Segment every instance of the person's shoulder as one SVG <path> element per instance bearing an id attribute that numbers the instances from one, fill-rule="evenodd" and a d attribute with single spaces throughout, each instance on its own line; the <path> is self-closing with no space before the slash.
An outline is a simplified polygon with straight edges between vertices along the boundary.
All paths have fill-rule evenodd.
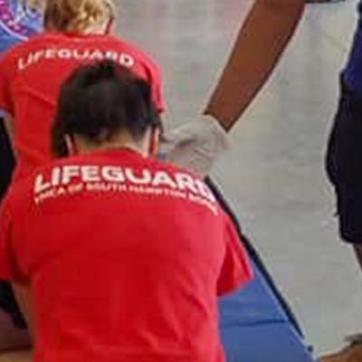
<path id="1" fill-rule="evenodd" d="M 47 192 L 51 187 L 51 183 L 54 182 L 54 176 L 57 180 L 61 175 L 62 169 L 69 167 L 71 168 L 101 162 L 98 160 L 93 160 L 93 157 L 86 155 L 81 155 L 79 156 L 66 157 L 54 160 L 35 168 L 31 171 L 16 178 L 12 181 L 4 200 L 4 204 L 6 204 L 6 208 L 12 210 L 12 213 L 25 212 L 23 211 L 30 212 L 37 203 L 37 198 L 39 193 Z"/>
<path id="2" fill-rule="evenodd" d="M 26 40 L 18 44 L 17 46 L 19 49 L 28 48 L 36 44 L 42 43 L 52 38 L 52 36 L 49 32 L 43 31 L 41 33 L 35 34 Z"/>
<path id="3" fill-rule="evenodd" d="M 144 54 L 136 45 L 129 41 L 123 38 L 119 37 L 115 35 L 110 34 L 105 36 L 104 40 L 108 40 L 109 42 L 114 44 L 114 45 L 122 48 L 127 49 L 136 53 L 143 54 Z"/>
<path id="4" fill-rule="evenodd" d="M 69 159 L 65 159 L 54 160 L 42 165 L 35 168 L 31 171 L 20 177 L 16 178 L 12 181 L 7 194 L 7 197 L 12 200 L 20 202 L 25 199 L 29 198 L 32 194 L 35 186 L 36 179 L 39 175 L 49 173 L 53 169 L 60 166 L 68 163 Z"/>
<path id="5" fill-rule="evenodd" d="M 43 43 L 45 43 L 48 38 L 47 34 L 43 33 L 32 36 L 31 38 L 17 44 L 10 48 L 2 54 L 2 59 L 8 59 L 17 58 L 23 54 L 28 52 L 38 47 Z"/>
<path id="6" fill-rule="evenodd" d="M 65 157 L 54 159 L 50 161 L 45 164 L 35 168 L 31 174 L 32 181 L 40 174 L 48 173 L 54 169 L 63 167 L 64 166 L 81 165 L 92 159 L 91 154 L 81 154 L 83 155 L 78 155 Z"/>
<path id="7" fill-rule="evenodd" d="M 214 207 L 218 209 L 219 214 L 220 208 L 216 198 L 212 190 L 204 179 L 192 171 L 167 162 L 160 161 L 156 159 L 149 159 L 148 161 L 149 167 L 153 170 L 155 174 L 155 178 L 157 178 L 157 172 L 166 173 L 171 177 L 175 184 L 179 189 L 185 190 L 205 198 L 214 205 Z"/>
<path id="8" fill-rule="evenodd" d="M 152 56 L 148 54 L 139 48 L 138 46 L 131 42 L 122 38 L 112 35 L 108 35 L 108 40 L 114 44 L 116 46 L 123 50 L 127 50 L 127 52 L 131 53 L 131 55 L 135 56 L 142 61 L 155 68 L 158 69 L 158 67 Z"/>
<path id="9" fill-rule="evenodd" d="M 4 202 L 9 209 L 16 210 L 20 208 L 28 208 L 28 200 L 31 195 L 31 192 L 33 183 L 32 181 L 33 179 L 31 174 L 20 178 L 14 179 L 11 183 L 7 192 Z"/>
<path id="10" fill-rule="evenodd" d="M 60 41 L 65 38 L 64 34 L 60 32 L 47 31 L 43 31 L 31 37 L 27 40 L 20 44 L 19 47 L 20 47 L 24 49 L 34 48 L 45 45 L 53 45 L 53 46 L 57 45 L 57 42 Z"/>

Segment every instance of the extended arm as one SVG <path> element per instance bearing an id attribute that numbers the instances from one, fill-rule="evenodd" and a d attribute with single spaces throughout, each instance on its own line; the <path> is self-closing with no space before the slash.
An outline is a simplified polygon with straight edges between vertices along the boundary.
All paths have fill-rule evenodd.
<path id="1" fill-rule="evenodd" d="M 283 51 L 287 45 L 302 15 L 304 7 L 304 0 L 257 0 L 250 12 L 239 33 L 233 49 L 226 66 L 206 108 L 204 113 L 217 119 L 226 130 L 230 129 L 255 97 L 268 78 L 278 61 Z"/>
<path id="2" fill-rule="evenodd" d="M 239 33 L 233 49 L 219 81 L 203 114 L 211 117 L 202 117 L 170 132 L 169 141 L 164 144 L 162 152 L 167 160 L 180 166 L 188 168 L 203 176 L 208 175 L 217 157 L 229 148 L 226 133 L 222 131 L 230 129 L 246 109 L 270 75 L 292 35 L 302 15 L 304 7 L 304 0 L 257 0 L 250 12 Z"/>

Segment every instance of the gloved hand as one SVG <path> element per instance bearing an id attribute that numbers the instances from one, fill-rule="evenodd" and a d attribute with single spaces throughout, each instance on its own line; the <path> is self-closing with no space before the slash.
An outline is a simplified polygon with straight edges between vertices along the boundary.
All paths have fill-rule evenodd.
<path id="1" fill-rule="evenodd" d="M 197 120 L 188 123 L 173 130 L 166 134 L 160 146 L 160 152 L 165 160 L 179 166 L 190 170 L 202 177 L 206 177 L 209 173 L 216 159 L 219 156 L 231 147 L 231 143 L 226 132 L 215 119 L 209 116 L 200 116 Z"/>

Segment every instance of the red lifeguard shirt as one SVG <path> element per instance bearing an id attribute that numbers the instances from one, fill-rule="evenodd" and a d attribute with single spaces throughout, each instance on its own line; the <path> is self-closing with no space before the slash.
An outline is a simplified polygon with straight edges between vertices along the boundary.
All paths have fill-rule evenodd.
<path id="1" fill-rule="evenodd" d="M 207 186 L 188 172 L 141 156 L 129 150 L 111 150 L 62 160 L 40 169 L 32 176 L 14 183 L 2 207 L 0 231 L 0 279 L 31 284 L 35 314 L 35 343 L 34 362 L 101 362 L 220 362 L 224 360 L 222 348 L 219 342 L 217 296 L 241 287 L 251 276 L 247 257 L 229 219 L 219 207 Z"/>
<path id="2" fill-rule="evenodd" d="M 47 32 L 35 37 L 13 48 L 0 59 L 0 107 L 14 117 L 13 132 L 13 144 L 17 158 L 17 169 L 16 176 L 22 176 L 37 166 L 45 163 L 50 160 L 49 143 L 50 126 L 54 113 L 60 86 L 65 79 L 72 71 L 83 63 L 106 59 L 111 59 L 131 69 L 135 74 L 148 81 L 152 88 L 152 98 L 157 109 L 160 113 L 164 108 L 161 94 L 160 75 L 158 68 L 151 59 L 131 45 L 112 36 L 100 35 L 80 35 L 52 32 Z"/>

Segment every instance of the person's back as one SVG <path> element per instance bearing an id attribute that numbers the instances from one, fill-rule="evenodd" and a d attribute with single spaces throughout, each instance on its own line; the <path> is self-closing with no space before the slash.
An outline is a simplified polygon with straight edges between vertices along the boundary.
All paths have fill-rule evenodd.
<path id="1" fill-rule="evenodd" d="M 33 305 L 26 317 L 34 313 L 35 362 L 53 361 L 62 362 L 83 361 L 166 362 L 170 361 L 201 362 L 223 361 L 218 331 L 217 296 L 239 287 L 251 277 L 248 260 L 229 219 L 220 209 L 208 187 L 199 179 L 188 172 L 155 160 L 162 125 L 151 98 L 151 90 L 147 82 L 134 76 L 130 71 L 109 61 L 77 69 L 62 87 L 51 137 L 53 151 L 58 157 L 73 156 L 56 161 L 14 184 L 3 204 L 0 219 L 0 277 L 31 291 Z M 26 297 L 20 305 L 29 305 Z"/>
<path id="2" fill-rule="evenodd" d="M 160 87 L 160 77 L 157 66 L 143 53 L 129 44 L 110 35 L 95 31 L 87 31 L 84 27 L 89 25 L 92 14 L 87 12 L 83 15 L 80 5 L 74 7 L 79 13 L 65 15 L 67 7 L 73 0 L 49 0 L 45 14 L 46 23 L 51 23 L 47 27 L 54 30 L 45 32 L 14 48 L 4 55 L 0 62 L 0 107 L 6 111 L 12 118 L 9 127 L 12 132 L 12 143 L 15 151 L 17 162 L 17 177 L 23 176 L 35 167 L 43 164 L 51 159 L 49 151 L 49 133 L 57 99 L 60 85 L 74 69 L 85 63 L 109 59 L 129 68 L 136 74 L 150 83 L 153 89 L 153 100 L 157 109 L 161 112 L 163 108 Z M 98 10 L 97 1 L 89 0 L 85 6 L 92 5 Z M 65 18 L 58 20 L 60 24 L 54 24 L 61 13 Z M 67 22 L 73 21 L 74 25 L 70 26 Z M 85 26 L 79 25 L 81 21 L 85 22 Z M 64 7 L 62 11 L 54 10 Z"/>
<path id="3" fill-rule="evenodd" d="M 200 362 L 223 361 L 218 336 L 217 311 L 217 295 L 228 291 L 249 278 L 249 266 L 240 264 L 238 241 L 227 218 L 219 208 L 207 186 L 187 172 L 147 159 L 131 150 L 109 150 L 60 161 L 38 172 L 36 176 L 22 183 L 13 193 L 17 198 L 11 202 L 11 211 L 18 219 L 12 226 L 19 237 L 13 247 L 17 256 L 19 277 L 31 280 L 37 317 L 35 331 L 37 338 L 34 361 L 177 361 Z"/>
<path id="4" fill-rule="evenodd" d="M 3 53 L 20 42 L 27 40 L 28 38 L 37 34 L 42 30 L 42 19 L 40 5 L 38 0 L 0 0 L 0 53 Z M 1 160 L 0 165 L 0 199 L 4 195 L 10 182 L 11 174 L 14 167 L 14 158 L 9 139 L 5 127 L 3 118 L 4 114 L 0 110 L 0 156 Z M 1 294 L 1 284 L 0 282 L 0 296 Z"/>

